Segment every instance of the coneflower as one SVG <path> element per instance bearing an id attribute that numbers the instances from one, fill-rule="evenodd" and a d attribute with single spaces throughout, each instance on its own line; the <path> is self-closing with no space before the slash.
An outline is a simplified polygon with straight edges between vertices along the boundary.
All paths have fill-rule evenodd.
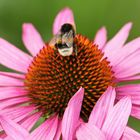
<path id="1" fill-rule="evenodd" d="M 21 125 L 32 117 L 34 120 L 28 123 L 26 129 L 30 130 L 40 117 L 44 117 L 47 125 L 49 124 L 48 129 L 52 130 L 52 140 L 55 137 L 57 132 L 62 132 L 62 138 L 71 140 L 75 136 L 74 133 L 76 133 L 78 138 L 83 127 L 75 124 L 64 121 L 67 119 L 75 119 L 76 114 L 77 121 L 80 119 L 87 123 L 94 106 L 100 97 L 107 91 L 108 87 L 113 87 L 116 91 L 116 101 L 122 100 L 129 104 L 129 98 L 124 99 L 123 96 L 130 96 L 132 101 L 132 106 L 131 115 L 137 118 L 140 118 L 139 100 L 140 96 L 139 92 L 140 90 L 140 84 L 126 84 L 128 85 L 118 84 L 123 82 L 137 80 L 139 79 L 140 67 L 139 51 L 140 37 L 126 44 L 124 44 L 129 34 L 129 30 L 131 29 L 131 23 L 126 24 L 111 40 L 107 42 L 106 31 L 104 27 L 99 30 L 96 35 L 94 41 L 93 41 L 82 35 L 76 34 L 73 39 L 73 43 L 77 50 L 77 54 L 74 53 L 69 56 L 61 56 L 55 45 L 52 47 L 49 43 L 44 43 L 39 34 L 33 26 L 32 24 L 27 23 L 23 25 L 23 41 L 26 47 L 29 51 L 31 55 L 25 53 L 3 39 L 0 39 L 0 64 L 5 66 L 18 72 L 19 73 L 7 72 L 0 72 L 0 101 L 1 99 L 0 109 L 2 116 L 5 116 Z M 72 11 L 68 8 L 64 8 L 57 16 L 54 23 L 53 30 L 54 37 L 59 32 L 61 27 L 65 24 L 70 24 L 75 28 L 76 28 Z M 74 97 L 75 105 L 75 110 L 71 115 L 71 111 L 65 108 L 70 104 Z M 83 92 L 80 99 L 82 103 L 80 109 L 78 106 L 79 101 L 76 97 L 79 92 Z M 48 131 L 45 135 L 45 130 L 40 130 L 44 132 L 41 140 L 45 139 L 45 136 L 50 136 Z M 72 127 L 73 129 L 70 134 L 64 133 L 64 129 L 70 132 Z M 5 133 L 2 131 L 1 135 L 4 137 Z M 129 109 L 127 116 L 128 118 L 130 110 Z M 79 128 L 77 132 L 76 131 L 77 125 Z M 122 133 L 118 136 L 122 136 L 123 130 Z M 68 114 L 70 117 L 66 118 Z M 84 89 L 84 92 L 80 91 Z M 59 125 L 63 128 L 58 127 Z M 42 128 L 46 128 L 41 126 L 40 126 Z"/>

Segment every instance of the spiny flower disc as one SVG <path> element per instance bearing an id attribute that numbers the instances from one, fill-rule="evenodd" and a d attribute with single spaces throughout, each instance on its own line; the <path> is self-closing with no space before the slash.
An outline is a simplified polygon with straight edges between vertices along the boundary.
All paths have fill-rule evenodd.
<path id="1" fill-rule="evenodd" d="M 99 98 L 105 91 L 107 87 L 113 84 L 113 74 L 107 60 L 102 58 L 103 54 L 92 41 L 81 35 L 76 35 L 75 40 L 74 38 L 74 43 L 77 48 L 77 55 L 73 53 L 73 55 L 64 57 L 59 54 L 57 50 L 53 50 L 49 45 L 46 45 L 38 54 L 34 59 L 28 70 L 28 72 L 26 76 L 25 85 L 32 103 L 36 105 L 38 109 L 42 111 L 44 115 L 56 113 L 59 113 L 59 115 L 62 115 L 71 97 L 77 92 L 80 87 L 83 87 L 85 90 L 84 98 L 82 107 L 81 116 L 83 119 L 87 119 L 94 106 L 96 102 Z"/>

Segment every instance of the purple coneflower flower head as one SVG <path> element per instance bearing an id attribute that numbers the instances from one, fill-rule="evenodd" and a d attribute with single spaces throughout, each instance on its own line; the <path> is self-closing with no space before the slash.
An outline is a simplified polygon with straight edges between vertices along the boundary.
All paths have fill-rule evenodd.
<path id="1" fill-rule="evenodd" d="M 126 127 L 127 121 L 130 114 L 139 119 L 140 117 L 139 101 L 140 93 L 139 95 L 140 88 L 139 84 L 120 85 L 122 82 L 137 80 L 139 79 L 140 68 L 139 49 L 140 38 L 138 38 L 125 44 L 131 28 L 131 23 L 126 24 L 111 40 L 107 41 L 107 32 L 104 26 L 97 33 L 93 41 L 82 35 L 76 33 L 76 27 L 72 11 L 68 8 L 64 8 L 56 17 L 53 28 L 53 34 L 55 38 L 52 43 L 44 43 L 40 35 L 32 24 L 26 22 L 23 26 L 23 34 L 22 36 L 23 42 L 30 54 L 25 53 L 20 50 L 10 43 L 1 38 L 0 41 L 0 64 L 18 72 L 0 72 L 0 98 L 1 102 L 0 107 L 2 129 L 6 131 L 7 135 L 11 135 L 10 130 L 8 131 L 8 124 L 13 127 L 14 123 L 23 129 L 24 127 L 28 134 L 39 118 L 43 117 L 45 121 L 29 135 L 28 139 L 35 139 L 36 135 L 38 135 L 38 139 L 59 139 L 60 135 L 62 134 L 63 139 L 70 140 L 76 137 L 81 140 L 81 133 L 85 130 L 86 136 L 90 135 L 86 131 L 91 127 L 101 134 L 100 136 L 110 139 L 116 137 L 116 139 L 127 136 L 132 130 Z M 108 93 L 109 95 L 108 87 L 113 87 L 116 91 L 115 100 L 119 102 L 107 112 L 99 113 L 102 111 L 97 107 L 93 107 L 105 103 L 113 105 L 114 101 L 106 101 L 101 102 L 100 100 Z M 122 116 L 122 123 L 119 129 L 119 134 L 111 131 L 107 131 L 107 127 L 112 130 L 116 131 L 115 117 L 125 104 L 127 104 L 126 111 Z M 73 52 L 68 56 L 63 56 L 58 52 L 65 47 L 73 47 Z M 98 120 L 99 121 L 92 119 L 92 116 L 102 115 L 104 116 Z M 132 109 L 131 107 L 130 98 L 124 96 L 130 96 L 132 101 Z M 112 117 L 112 120 L 109 126 L 109 117 Z M 2 132 L 0 136 L 5 137 L 5 133 Z M 72 25 L 69 29 L 67 25 Z M 120 121 L 119 115 L 117 120 Z M 114 122 L 114 129 L 112 126 Z M 125 134 L 125 127 L 127 131 Z M 99 103 L 96 104 L 97 100 Z M 3 126 L 6 124 L 7 127 Z M 25 135 L 24 138 L 28 136 Z"/>

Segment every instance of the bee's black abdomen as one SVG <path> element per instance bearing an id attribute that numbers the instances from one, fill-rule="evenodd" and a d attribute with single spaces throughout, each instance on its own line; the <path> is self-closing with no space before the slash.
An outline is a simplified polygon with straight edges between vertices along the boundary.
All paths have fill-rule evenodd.
<path id="1" fill-rule="evenodd" d="M 64 44 L 60 43 L 56 44 L 58 43 L 55 44 L 56 48 L 61 49 L 68 48 L 67 44 L 65 42 Z"/>
<path id="2" fill-rule="evenodd" d="M 61 28 L 61 32 L 63 33 L 70 32 L 68 31 L 73 30 L 73 26 L 71 24 L 67 23 L 65 24 L 63 24 Z"/>

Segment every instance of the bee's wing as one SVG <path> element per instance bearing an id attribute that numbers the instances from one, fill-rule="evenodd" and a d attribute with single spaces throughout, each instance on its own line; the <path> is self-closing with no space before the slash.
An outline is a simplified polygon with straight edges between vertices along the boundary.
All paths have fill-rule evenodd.
<path id="1" fill-rule="evenodd" d="M 62 42 L 65 43 L 70 47 L 71 47 L 73 43 L 73 38 L 74 40 L 73 35 L 73 31 L 71 30 L 70 32 L 66 33 L 62 36 Z"/>
<path id="2" fill-rule="evenodd" d="M 52 48 L 56 49 L 55 46 L 55 44 L 59 42 L 61 39 L 61 38 L 60 34 L 58 34 L 54 35 L 54 37 L 50 40 L 49 44 Z"/>

